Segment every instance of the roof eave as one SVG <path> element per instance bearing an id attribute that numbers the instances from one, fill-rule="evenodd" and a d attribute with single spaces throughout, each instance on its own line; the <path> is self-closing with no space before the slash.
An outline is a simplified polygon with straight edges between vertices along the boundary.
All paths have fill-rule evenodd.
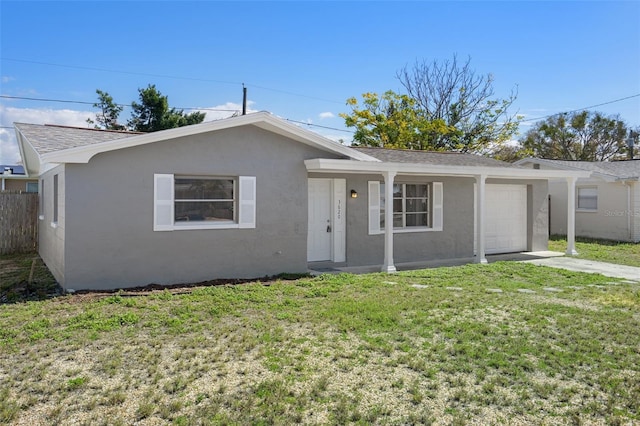
<path id="1" fill-rule="evenodd" d="M 535 179 L 545 180 L 555 178 L 567 178 L 572 177 L 576 178 L 589 177 L 591 173 L 585 171 L 521 169 L 515 168 L 480 166 L 458 166 L 423 164 L 419 163 L 369 162 L 359 162 L 348 160 L 335 160 L 318 158 L 304 161 L 308 172 L 333 173 L 378 173 L 393 172 L 403 174 L 438 176 L 460 176 L 467 177 L 483 175 L 488 178 Z"/>
<path id="2" fill-rule="evenodd" d="M 92 145 L 72 148 L 45 154 L 41 156 L 41 162 L 60 163 L 88 163 L 91 158 L 100 153 L 126 148 L 203 133 L 248 125 L 254 125 L 263 129 L 276 133 L 317 148 L 360 161 L 380 161 L 374 158 L 333 141 L 310 131 L 306 130 L 277 118 L 266 112 L 259 112 L 242 116 L 213 121 L 197 125 L 188 126 L 124 138 Z"/>
<path id="3" fill-rule="evenodd" d="M 39 176 L 41 168 L 42 161 L 40 156 L 28 140 L 21 132 L 18 126 L 15 126 L 16 135 L 23 168 L 27 177 L 35 176 Z"/>

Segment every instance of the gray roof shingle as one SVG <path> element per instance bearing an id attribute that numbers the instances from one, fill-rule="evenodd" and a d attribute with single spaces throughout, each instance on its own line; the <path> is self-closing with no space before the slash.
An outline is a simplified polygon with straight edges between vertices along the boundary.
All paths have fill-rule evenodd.
<path id="1" fill-rule="evenodd" d="M 97 144 L 125 138 L 137 135 L 140 133 L 131 132 L 111 131 L 86 128 L 80 128 L 51 125 L 43 125 L 20 123 L 14 123 L 15 126 L 27 139 L 36 152 L 40 155 L 72 148 Z"/>
<path id="2" fill-rule="evenodd" d="M 358 151 L 378 159 L 384 162 L 409 163 L 431 164 L 436 165 L 483 167 L 495 167 L 522 168 L 509 163 L 493 159 L 479 155 L 455 152 L 439 152 L 412 150 L 402 150 L 381 148 L 363 147 L 351 147 Z"/>
<path id="3" fill-rule="evenodd" d="M 623 179 L 636 178 L 640 177 L 640 160 L 630 160 L 603 162 L 574 161 L 564 160 L 545 160 L 543 162 L 550 164 L 555 164 L 562 167 L 566 167 L 589 171 L 612 176 Z"/>

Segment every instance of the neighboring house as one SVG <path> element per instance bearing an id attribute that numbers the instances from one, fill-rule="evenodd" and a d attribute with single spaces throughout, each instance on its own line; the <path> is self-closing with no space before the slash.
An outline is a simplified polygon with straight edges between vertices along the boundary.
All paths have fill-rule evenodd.
<path id="1" fill-rule="evenodd" d="M 64 289 L 108 289 L 157 284 L 196 282 L 218 278 L 252 278 L 283 273 L 305 273 L 316 261 L 343 266 L 379 265 L 382 271 L 395 272 L 395 263 L 461 258 L 486 262 L 485 253 L 545 250 L 548 242 L 547 209 L 548 179 L 587 176 L 585 172 L 532 170 L 474 155 L 347 147 L 263 112 L 142 135 L 53 126 L 14 124 L 28 174 L 40 177 L 41 199 L 39 253 Z"/>
<path id="2" fill-rule="evenodd" d="M 614 240 L 640 242 L 640 160 L 634 160 L 603 162 L 574 161 L 528 158 L 519 161 L 515 164 L 528 167 L 534 167 L 541 170 L 577 170 L 590 172 L 590 177 L 578 179 L 576 183 L 575 200 L 575 232 L 578 236 Z M 563 182 L 553 181 L 549 182 L 550 206 L 550 230 L 552 234 L 567 235 L 567 187 Z"/>
<path id="3" fill-rule="evenodd" d="M 7 191 L 38 192 L 38 180 L 26 175 L 23 166 L 19 165 L 0 165 L 0 190 Z"/>

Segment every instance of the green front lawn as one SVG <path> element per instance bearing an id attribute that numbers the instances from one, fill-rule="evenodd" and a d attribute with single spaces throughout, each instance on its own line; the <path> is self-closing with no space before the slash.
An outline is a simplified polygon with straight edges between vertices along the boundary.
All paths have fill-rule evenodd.
<path id="1" fill-rule="evenodd" d="M 579 253 L 577 257 L 586 259 L 640 267 L 640 244 L 605 240 L 599 240 L 584 238 L 576 238 L 576 251 Z M 565 252 L 566 248 L 566 238 L 553 236 L 549 241 L 549 250 Z"/>
<path id="2" fill-rule="evenodd" d="M 0 305 L 0 424 L 257 424 L 498 424 L 637 424 L 640 420 L 640 286 L 596 275 L 578 273 L 520 263 L 502 262 L 487 264 L 404 272 L 399 274 L 331 275 L 289 281 L 158 291 L 147 294 L 75 295 L 40 301 Z"/>

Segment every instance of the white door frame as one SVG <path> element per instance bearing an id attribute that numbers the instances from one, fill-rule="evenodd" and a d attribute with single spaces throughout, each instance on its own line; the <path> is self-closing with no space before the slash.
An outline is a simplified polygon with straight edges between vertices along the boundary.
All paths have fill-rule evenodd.
<path id="1" fill-rule="evenodd" d="M 331 191 L 330 204 L 331 217 L 329 226 L 331 227 L 331 250 L 330 261 L 335 262 L 346 262 L 346 179 L 338 178 L 308 178 L 309 181 L 314 180 L 324 180 L 330 182 Z"/>

